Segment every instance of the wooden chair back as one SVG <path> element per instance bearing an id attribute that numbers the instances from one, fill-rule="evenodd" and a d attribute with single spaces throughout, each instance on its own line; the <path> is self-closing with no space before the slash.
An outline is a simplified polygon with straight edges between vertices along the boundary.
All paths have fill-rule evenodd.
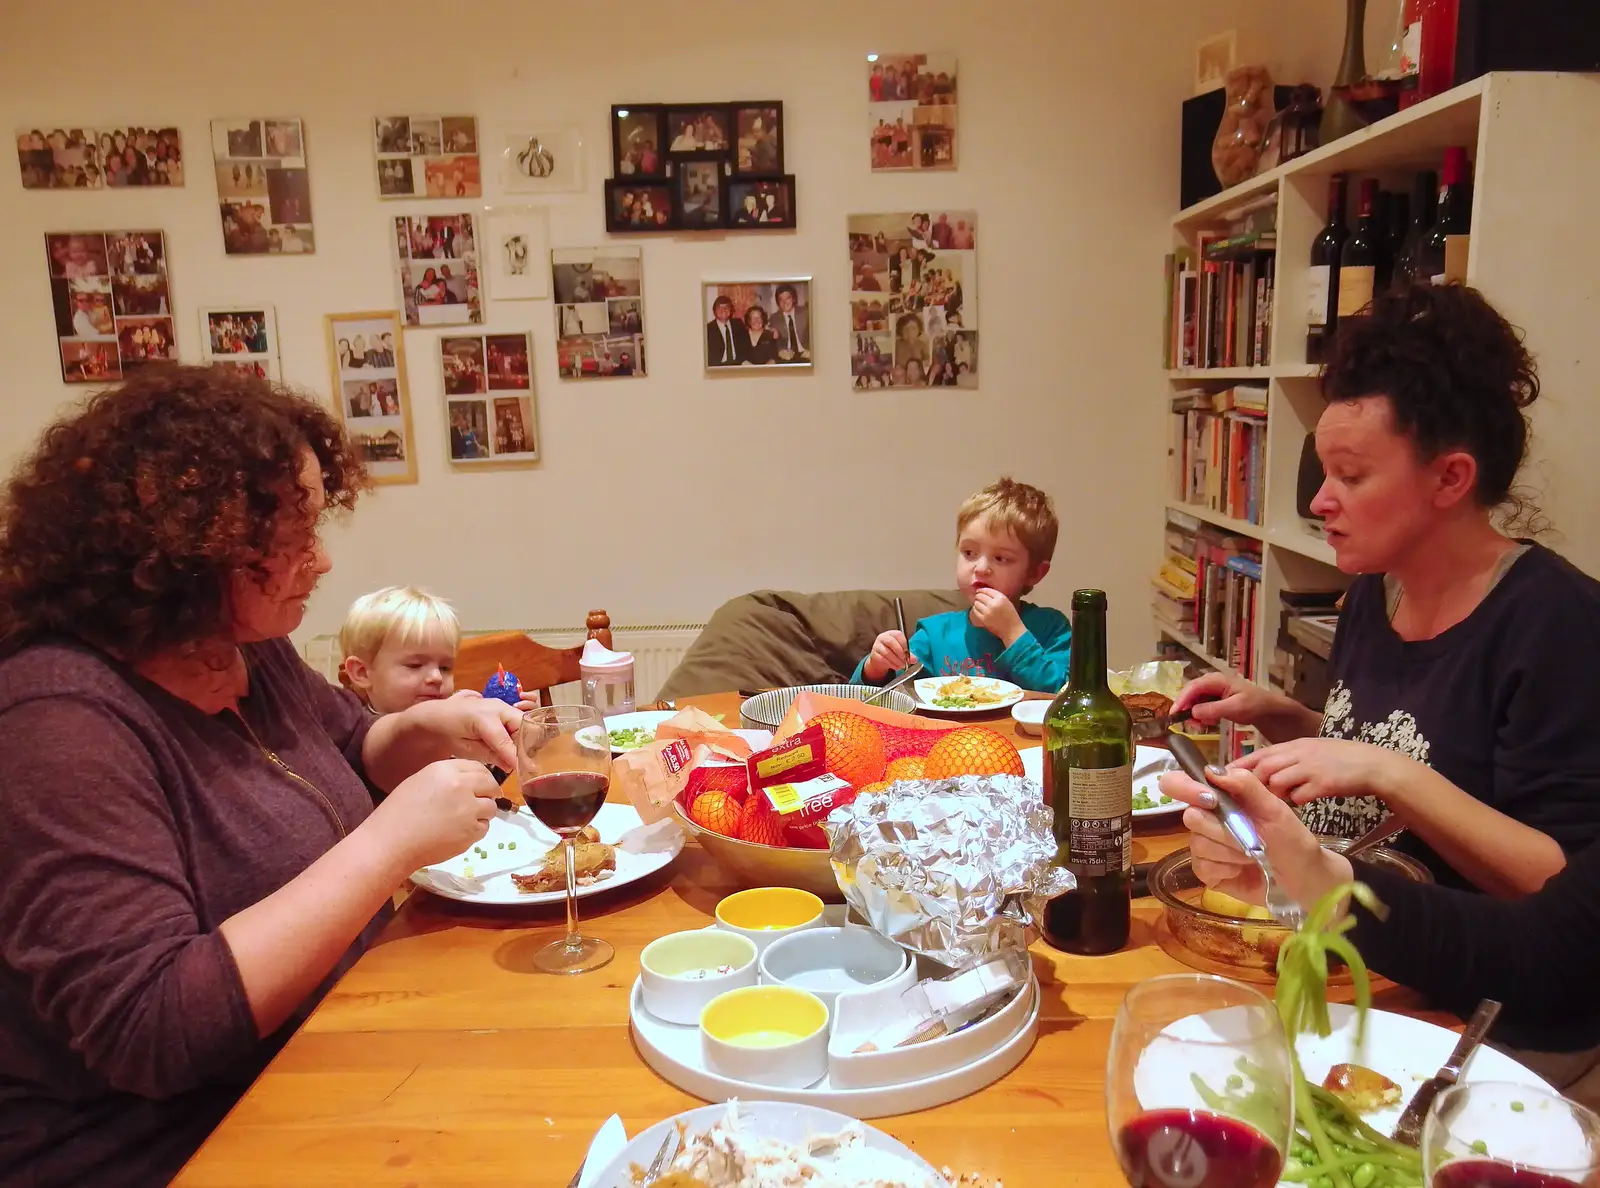
<path id="1" fill-rule="evenodd" d="M 522 632 L 512 631 L 465 637 L 461 642 L 456 661 L 455 682 L 456 688 L 482 690 L 499 666 L 517 675 L 525 697 L 537 692 L 540 704 L 549 705 L 552 687 L 579 680 L 582 645 L 559 649 L 541 644 Z M 612 643 L 609 615 L 603 610 L 590 611 L 586 621 L 587 639 L 594 638 L 609 648 Z"/>

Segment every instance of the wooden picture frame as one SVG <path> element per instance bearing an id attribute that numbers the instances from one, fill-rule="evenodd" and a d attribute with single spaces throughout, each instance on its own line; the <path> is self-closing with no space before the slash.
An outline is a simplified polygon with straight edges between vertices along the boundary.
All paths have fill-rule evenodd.
<path id="1" fill-rule="evenodd" d="M 674 179 L 664 177 L 644 179 L 607 179 L 605 183 L 605 229 L 612 234 L 647 234 L 677 231 L 681 226 L 677 187 Z"/>
<path id="2" fill-rule="evenodd" d="M 375 485 L 413 484 L 418 481 L 414 430 L 400 312 L 393 309 L 329 314 L 325 318 L 335 412 Z M 354 350 L 358 343 L 364 348 L 358 360 Z"/>
<path id="3" fill-rule="evenodd" d="M 756 177 L 735 174 L 725 179 L 722 187 L 723 209 L 723 227 L 729 230 L 769 232 L 793 230 L 797 224 L 797 207 L 794 176 Z"/>
<path id="4" fill-rule="evenodd" d="M 781 100 L 762 100 L 730 103 L 734 139 L 730 159 L 732 173 L 737 176 L 776 177 L 784 174 L 786 128 Z M 757 119 L 760 123 L 759 131 L 771 134 L 771 145 L 752 141 L 751 136 L 757 129 Z"/>
<path id="5" fill-rule="evenodd" d="M 610 121 L 613 177 L 620 180 L 664 179 L 668 177 L 665 131 L 666 106 L 662 104 L 612 105 Z"/>

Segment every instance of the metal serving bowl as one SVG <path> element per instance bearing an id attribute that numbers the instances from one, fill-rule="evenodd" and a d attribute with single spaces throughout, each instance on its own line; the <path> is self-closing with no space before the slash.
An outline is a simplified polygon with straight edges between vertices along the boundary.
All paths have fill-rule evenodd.
<path id="1" fill-rule="evenodd" d="M 880 687 L 852 684 L 815 684 L 776 689 L 754 695 L 742 703 L 740 712 L 743 728 L 776 731 L 795 700 L 803 693 L 816 693 L 837 698 L 864 701 L 882 692 Z M 916 700 L 899 689 L 879 699 L 876 704 L 886 709 L 912 714 L 917 708 Z"/>
<path id="2" fill-rule="evenodd" d="M 1173 955 L 1184 961 L 1189 954 L 1211 963 L 1262 973 L 1275 972 L 1279 948 L 1291 930 L 1275 921 L 1250 919 L 1214 912 L 1199 906 L 1204 887 L 1191 868 L 1191 853 L 1186 847 L 1172 853 L 1158 863 L 1148 879 L 1151 892 L 1164 907 L 1166 928 L 1179 949 Z M 1417 860 L 1393 849 L 1377 848 L 1364 853 L 1361 859 L 1419 882 L 1433 883 L 1431 872 Z M 1322 838 L 1325 848 L 1340 852 L 1350 844 L 1347 839 Z"/>
<path id="3" fill-rule="evenodd" d="M 826 902 L 844 902 L 827 850 L 767 846 L 734 838 L 706 829 L 690 819 L 680 803 L 674 802 L 673 812 L 680 825 L 722 866 L 748 887 L 778 886 L 795 888 L 811 892 Z"/>

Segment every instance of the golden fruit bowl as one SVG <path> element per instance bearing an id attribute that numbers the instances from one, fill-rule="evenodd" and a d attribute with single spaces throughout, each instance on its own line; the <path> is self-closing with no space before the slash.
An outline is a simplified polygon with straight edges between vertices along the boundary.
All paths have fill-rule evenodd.
<path id="1" fill-rule="evenodd" d="M 1236 976 L 1270 977 L 1275 974 L 1278 951 L 1291 930 L 1268 917 L 1263 907 L 1253 909 L 1260 916 L 1233 914 L 1246 905 L 1206 889 L 1192 870 L 1190 850 L 1183 848 L 1162 859 L 1148 877 L 1151 892 L 1164 908 L 1164 928 L 1158 938 L 1166 952 L 1194 968 Z M 1419 882 L 1433 882 L 1431 872 L 1416 859 L 1390 848 L 1378 848 L 1364 852 L 1361 860 Z M 1350 844 L 1347 839 L 1321 838 L 1323 847 L 1340 852 Z"/>
<path id="2" fill-rule="evenodd" d="M 673 813 L 679 823 L 716 862 L 747 887 L 791 887 L 811 892 L 826 902 L 840 903 L 844 900 L 827 850 L 770 846 L 730 837 L 707 829 L 690 819 L 680 803 L 674 801 Z"/>

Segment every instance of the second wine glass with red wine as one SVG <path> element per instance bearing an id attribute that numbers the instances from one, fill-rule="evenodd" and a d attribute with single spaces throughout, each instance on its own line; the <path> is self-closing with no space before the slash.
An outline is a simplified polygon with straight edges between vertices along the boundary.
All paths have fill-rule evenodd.
<path id="1" fill-rule="evenodd" d="M 1278 1182 L 1293 1126 L 1293 1073 L 1289 1043 L 1273 1003 L 1255 989 L 1217 977 L 1196 974 L 1157 977 L 1138 984 L 1127 994 L 1116 1018 L 1107 1065 L 1107 1112 L 1111 1141 L 1124 1174 L 1132 1188 L 1270 1188 Z"/>
<path id="2" fill-rule="evenodd" d="M 1577 1188 L 1593 1184 L 1600 1169 L 1600 1117 L 1585 1107 L 1542 1088 L 1504 1082 L 1471 1082 L 1446 1089 L 1434 1099 L 1424 1125 L 1422 1149 L 1429 1188 Z"/>
<path id="3" fill-rule="evenodd" d="M 549 973 L 578 974 L 601 968 L 612 960 L 615 951 L 605 940 L 580 935 L 575 907 L 578 833 L 594 819 L 607 797 L 611 763 L 610 740 L 600 710 L 584 705 L 561 705 L 532 710 L 524 715 L 519 735 L 517 757 L 519 784 L 525 803 L 536 818 L 559 835 L 564 849 L 566 880 L 567 936 L 540 949 L 533 959 L 537 968 Z"/>

